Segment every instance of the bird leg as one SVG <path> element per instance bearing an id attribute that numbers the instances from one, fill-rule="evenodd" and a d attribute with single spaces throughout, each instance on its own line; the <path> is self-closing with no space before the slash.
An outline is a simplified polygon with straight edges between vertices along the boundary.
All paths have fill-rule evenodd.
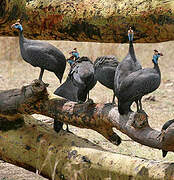
<path id="1" fill-rule="evenodd" d="M 88 90 L 87 96 L 87 100 L 89 100 L 89 92 Z"/>
<path id="2" fill-rule="evenodd" d="M 141 99 L 137 100 L 139 101 L 140 111 L 143 111 L 142 106 Z"/>
<path id="3" fill-rule="evenodd" d="M 39 81 L 40 79 L 42 82 L 42 78 L 44 71 L 44 69 L 42 67 L 41 69 L 39 77 Z"/>
<path id="4" fill-rule="evenodd" d="M 57 118 L 54 118 L 54 122 L 53 126 L 54 130 L 58 133 L 62 128 L 63 130 L 62 126 L 63 128 L 63 122 L 57 120 Z"/>
<path id="5" fill-rule="evenodd" d="M 135 101 L 135 102 L 137 106 L 137 112 L 139 112 L 140 111 L 139 106 L 138 100 Z"/>
<path id="6" fill-rule="evenodd" d="M 167 155 L 168 151 L 162 150 L 162 154 L 163 158 Z"/>
<path id="7" fill-rule="evenodd" d="M 69 129 L 68 124 L 66 124 L 66 131 L 69 132 L 70 132 Z"/>
<path id="8" fill-rule="evenodd" d="M 139 112 L 142 113 L 146 114 L 147 118 L 148 116 L 148 114 L 143 110 L 142 105 L 141 99 L 143 98 L 139 99 L 139 108 L 140 106 Z"/>
<path id="9" fill-rule="evenodd" d="M 141 99 L 135 101 L 137 106 L 137 112 L 143 112 L 144 114 L 144 109 L 143 111 L 142 106 Z"/>
<path id="10" fill-rule="evenodd" d="M 115 104 L 115 94 L 113 95 L 112 104 Z"/>
<path id="11" fill-rule="evenodd" d="M 71 133 L 72 133 L 69 129 L 69 127 L 67 123 L 66 126 L 66 132 Z"/>

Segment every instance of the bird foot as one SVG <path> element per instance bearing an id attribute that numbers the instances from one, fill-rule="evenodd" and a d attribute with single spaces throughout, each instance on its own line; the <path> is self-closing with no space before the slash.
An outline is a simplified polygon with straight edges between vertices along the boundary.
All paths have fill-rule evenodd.
<path id="1" fill-rule="evenodd" d="M 83 104 L 84 102 L 80 100 L 79 99 L 77 103 L 79 104 Z"/>
<path id="2" fill-rule="evenodd" d="M 43 91 L 47 88 L 49 84 L 45 84 L 44 82 L 37 79 L 36 79 L 32 81 L 32 84 L 31 82 L 33 92 L 39 92 Z"/>
<path id="3" fill-rule="evenodd" d="M 116 103 L 114 102 L 112 102 L 112 105 L 116 105 Z"/>
<path id="4" fill-rule="evenodd" d="M 62 128 L 63 130 L 62 126 L 63 128 L 63 123 L 59 121 L 58 121 L 55 117 L 53 126 L 54 130 L 58 133 Z"/>
<path id="5" fill-rule="evenodd" d="M 46 87 L 50 86 L 49 85 L 48 83 L 44 83 L 42 80 L 36 79 L 32 81 L 32 84 L 35 84 L 35 86 L 39 86 L 44 85 Z"/>
<path id="6" fill-rule="evenodd" d="M 72 132 L 68 129 L 64 130 L 68 133 L 74 134 L 72 133 L 74 132 Z"/>
<path id="7" fill-rule="evenodd" d="M 66 126 L 67 126 L 65 131 L 68 133 L 72 133 L 73 134 L 69 129 L 69 127 L 67 123 Z"/>
<path id="8" fill-rule="evenodd" d="M 46 88 L 47 87 L 50 85 L 48 83 L 44 83 Z"/>
<path id="9" fill-rule="evenodd" d="M 139 112 L 135 112 L 134 116 L 134 120 L 131 125 L 135 128 L 140 128 L 138 129 L 148 126 L 148 116 L 144 110 L 140 110 Z"/>
<path id="10" fill-rule="evenodd" d="M 113 135 L 112 133 L 112 137 L 111 135 L 109 139 L 110 141 L 111 142 L 116 145 L 119 146 L 120 145 L 122 140 L 121 139 L 115 132 Z"/>
<path id="11" fill-rule="evenodd" d="M 91 105 L 95 103 L 94 102 L 92 99 L 89 99 L 85 102 Z"/>

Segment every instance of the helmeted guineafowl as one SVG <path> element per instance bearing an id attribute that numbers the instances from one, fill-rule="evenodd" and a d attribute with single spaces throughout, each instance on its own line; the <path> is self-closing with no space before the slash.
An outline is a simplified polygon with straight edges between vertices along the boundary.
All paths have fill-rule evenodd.
<path id="1" fill-rule="evenodd" d="M 123 79 L 120 85 L 118 93 L 118 109 L 120 114 L 126 114 L 130 111 L 131 111 L 130 107 L 134 101 L 137 105 L 137 111 L 143 111 L 141 101 L 142 97 L 147 94 L 152 92 L 158 88 L 160 84 L 161 80 L 161 75 L 160 70 L 158 64 L 158 59 L 154 60 L 153 58 L 152 62 L 153 61 L 154 66 L 153 68 L 149 68 L 141 69 L 137 71 L 133 72 Z"/>
<path id="2" fill-rule="evenodd" d="M 119 62 L 115 56 L 103 56 L 99 57 L 95 60 L 94 65 L 95 73 L 94 73 L 96 78 L 100 83 L 108 88 L 113 90 L 114 92 L 114 80 L 116 68 L 118 66 Z M 113 98 L 112 103 L 114 103 L 115 95 L 113 95 Z"/>
<path id="3" fill-rule="evenodd" d="M 39 78 L 41 81 L 45 69 L 49 71 L 54 72 L 57 77 L 60 81 L 61 82 L 64 72 L 66 65 L 66 60 L 64 54 L 58 49 L 54 46 L 47 42 L 42 41 L 38 40 L 32 40 L 28 39 L 23 36 L 23 28 L 21 24 L 20 24 L 18 20 L 16 23 L 11 26 L 11 27 L 19 30 L 19 39 L 20 49 L 21 55 L 24 60 L 30 64 L 35 67 L 40 67 L 41 69 L 40 75 Z"/>
<path id="4" fill-rule="evenodd" d="M 138 60 L 137 59 L 135 55 L 134 47 L 133 45 L 133 41 L 131 41 L 133 40 L 129 41 L 129 50 L 127 55 L 118 65 L 116 69 L 114 81 L 114 84 L 115 94 L 118 99 L 118 94 L 120 87 L 121 83 L 127 76 L 133 72 L 137 71 L 138 70 L 142 69 L 142 67 Z"/>
<path id="5" fill-rule="evenodd" d="M 85 102 L 88 94 L 88 100 L 89 98 L 89 92 L 95 85 L 97 81 L 94 76 L 94 67 L 92 61 L 87 57 L 81 57 L 72 65 L 68 76 L 65 82 L 59 87 L 55 90 L 54 94 L 65 98 L 71 101 L 78 102 Z M 54 122 L 55 125 L 54 128 L 57 133 L 63 125 L 63 124 L 55 119 Z M 68 124 L 66 130 L 69 131 Z"/>
<path id="6" fill-rule="evenodd" d="M 65 82 L 59 87 L 58 87 L 54 93 L 55 94 L 59 96 L 63 97 L 71 101 L 79 102 L 80 101 L 85 102 L 86 99 L 89 92 L 95 85 L 97 81 L 94 76 L 94 67 L 92 61 L 87 57 L 80 57 L 75 63 L 71 69 L 69 74 Z M 88 97 L 89 100 L 89 96 Z"/>

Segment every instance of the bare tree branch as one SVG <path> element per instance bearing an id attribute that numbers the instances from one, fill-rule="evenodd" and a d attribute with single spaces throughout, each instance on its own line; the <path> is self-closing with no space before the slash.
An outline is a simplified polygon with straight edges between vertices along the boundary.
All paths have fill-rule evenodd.
<path id="1" fill-rule="evenodd" d="M 174 151 L 173 138 L 174 127 L 171 126 L 166 133 L 162 144 L 158 138 L 160 132 L 153 129 L 148 125 L 147 117 L 145 113 L 131 113 L 120 117 L 116 107 L 110 104 L 96 104 L 89 101 L 82 104 L 78 104 L 74 102 L 69 102 L 66 100 L 55 96 L 48 93 L 46 88 L 48 85 L 39 80 L 35 80 L 29 85 L 25 86 L 20 89 L 15 89 L 4 91 L 0 91 L 0 156 L 6 161 L 25 168 L 31 171 L 36 172 L 50 179 L 59 179 L 63 178 L 68 179 L 69 177 L 85 179 L 85 178 L 96 179 L 105 177 L 115 179 L 119 177 L 138 177 L 142 176 L 148 179 L 159 178 L 157 179 L 172 178 L 174 168 L 173 164 L 160 162 L 150 161 L 138 158 L 120 155 L 106 151 L 100 147 L 88 141 L 61 130 L 58 134 L 52 129 L 45 124 L 35 120 L 30 115 L 35 113 L 45 115 L 63 122 L 83 128 L 88 128 L 97 131 L 114 144 L 118 144 L 118 135 L 111 129 L 114 127 L 129 136 L 135 141 L 150 147 L 159 149 L 163 149 L 167 151 Z M 124 165 L 126 160 L 127 166 Z"/>
<path id="2" fill-rule="evenodd" d="M 173 127 L 168 128 L 163 141 L 161 142 L 157 137 L 159 136 L 160 132 L 154 129 L 149 126 L 147 117 L 145 113 L 136 113 L 132 112 L 127 115 L 120 116 L 118 112 L 116 107 L 110 104 L 96 104 L 91 102 L 87 102 L 82 104 L 78 104 L 74 102 L 68 102 L 67 100 L 58 98 L 54 96 L 51 98 L 46 89 L 47 85 L 42 82 L 36 79 L 31 85 L 26 86 L 19 89 L 4 91 L 0 92 L 0 116 L 9 120 L 18 119 L 21 115 L 26 114 L 40 114 L 45 115 L 49 117 L 58 119 L 59 121 L 79 127 L 93 129 L 101 134 L 113 144 L 119 145 L 119 137 L 113 130 L 114 127 L 127 135 L 135 141 L 139 143 L 150 147 L 159 149 L 163 149 L 167 151 L 174 151 L 174 140 L 172 132 L 173 132 Z"/>
<path id="3" fill-rule="evenodd" d="M 0 120 L 1 125 L 4 124 L 4 127 L 0 126 L 1 129 L 0 134 L 0 155 L 3 160 L 37 173 L 52 180 L 69 179 L 93 179 L 95 180 L 108 178 L 113 179 L 128 179 L 131 177 L 134 179 L 142 179 L 142 177 L 147 180 L 156 179 L 166 179 L 164 178 L 172 179 L 174 174 L 174 167 L 173 163 L 162 162 L 158 161 L 149 160 L 118 154 L 107 151 L 85 139 L 78 137 L 74 134 L 61 131 L 58 134 L 47 125 L 27 115 L 23 115 L 23 118 L 14 120 L 15 121 Z"/>

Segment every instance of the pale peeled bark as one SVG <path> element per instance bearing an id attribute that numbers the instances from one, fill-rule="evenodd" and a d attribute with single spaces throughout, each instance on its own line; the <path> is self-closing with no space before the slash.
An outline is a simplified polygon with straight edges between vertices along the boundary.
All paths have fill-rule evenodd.
<path id="1" fill-rule="evenodd" d="M 21 119 L 21 126 L 14 130 L 0 131 L 0 155 L 3 160 L 37 173 L 43 175 L 43 176 L 53 180 L 68 179 L 76 180 L 77 179 L 91 179 L 95 180 L 104 179 L 128 179 L 131 177 L 134 179 L 142 179 L 146 180 L 159 179 L 174 179 L 174 167 L 173 163 L 169 163 L 149 160 L 118 154 L 103 150 L 102 148 L 84 139 L 80 138 L 73 134 L 61 131 L 58 134 L 46 125 L 29 116 L 24 116 L 25 125 L 23 124 Z M 16 124 L 20 125 L 20 119 Z"/>

